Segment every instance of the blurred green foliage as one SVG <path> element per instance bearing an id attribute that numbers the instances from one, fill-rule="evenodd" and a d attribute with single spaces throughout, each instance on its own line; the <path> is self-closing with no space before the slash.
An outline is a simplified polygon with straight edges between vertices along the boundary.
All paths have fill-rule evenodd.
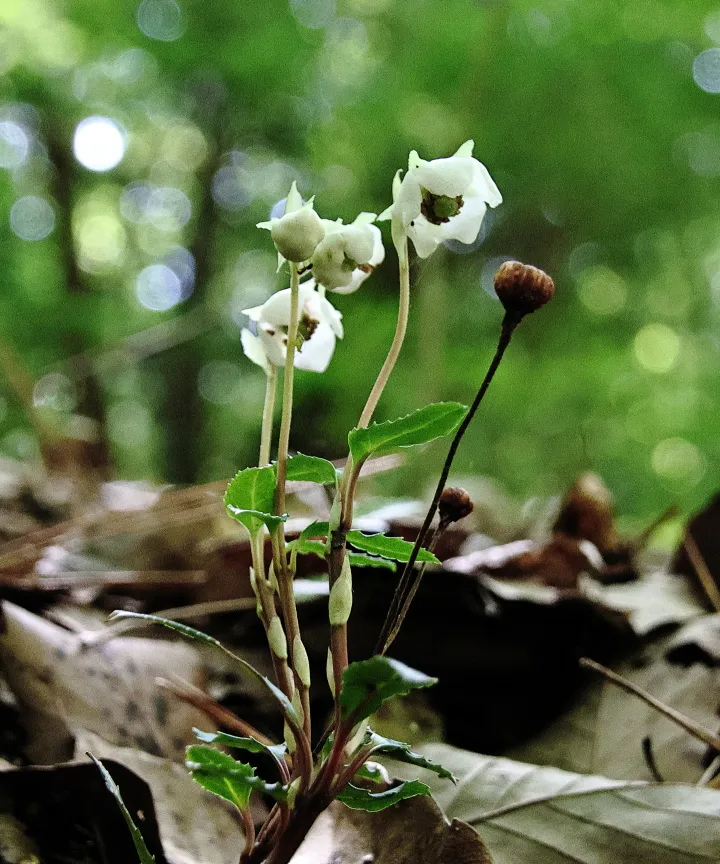
<path id="1" fill-rule="evenodd" d="M 245 309 L 282 285 L 267 234 L 254 229 L 295 180 L 324 217 L 352 219 L 361 209 L 379 212 L 389 204 L 392 175 L 414 147 L 427 159 L 450 154 L 469 137 L 505 196 L 472 248 L 444 250 L 413 267 L 413 304 L 408 342 L 379 410 L 379 420 L 403 414 L 434 398 L 470 401 L 493 351 L 501 313 L 490 287 L 496 264 L 510 256 L 541 266 L 557 279 L 554 303 L 523 324 L 457 461 L 458 471 L 494 475 L 517 497 L 557 492 L 586 467 L 603 474 L 626 515 L 645 518 L 675 499 L 689 510 L 715 490 L 720 448 L 717 425 L 720 300 L 720 48 L 720 6 L 709 0 L 310 0 L 123 0 L 1 0 L 0 5 L 0 193 L 3 342 L 14 347 L 37 382 L 34 402 L 60 426 L 78 411 L 105 422 L 118 475 L 189 482 L 228 477 L 255 458 L 264 382 L 262 373 L 241 355 L 238 336 Z M 395 257 L 391 255 L 357 295 L 336 298 L 347 332 L 326 374 L 300 373 L 292 444 L 301 450 L 335 458 L 346 453 L 346 442 L 392 336 L 397 298 Z M 122 160 L 109 171 L 90 171 L 72 154 L 76 124 L 92 115 L 111 119 L 104 131 L 122 129 Z M 0 451 L 30 459 L 37 450 L 29 423 L 10 386 L 0 384 Z M 423 460 L 403 471 L 395 491 L 416 493 L 431 481 Z"/>

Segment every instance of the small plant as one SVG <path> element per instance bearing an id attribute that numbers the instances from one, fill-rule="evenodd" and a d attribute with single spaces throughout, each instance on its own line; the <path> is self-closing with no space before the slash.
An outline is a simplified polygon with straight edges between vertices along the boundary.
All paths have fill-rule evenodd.
<path id="1" fill-rule="evenodd" d="M 445 487 L 454 456 L 520 319 L 551 299 L 554 283 L 543 271 L 514 262 L 503 265 L 496 276 L 496 291 L 506 310 L 496 355 L 470 408 L 453 402 L 431 404 L 395 421 L 372 423 L 373 415 L 400 352 L 407 325 L 410 302 L 408 239 L 425 259 L 445 240 L 475 241 L 487 208 L 501 204 L 501 196 L 485 167 L 472 156 L 473 142 L 468 141 L 452 157 L 425 162 L 412 152 L 407 173 L 398 172 L 393 183 L 393 203 L 378 219 L 389 219 L 400 271 L 400 301 L 395 337 L 356 426 L 348 433 L 349 454 L 343 471 L 316 455 L 289 454 L 295 369 L 323 372 L 343 331 L 341 317 L 329 301 L 327 292 L 354 293 L 386 257 L 375 214 L 363 213 L 351 224 L 320 219 L 311 200 L 303 202 L 293 182 L 282 215 L 258 226 L 269 230 L 282 266 L 288 264 L 291 285 L 247 313 L 251 325 L 241 333 L 244 353 L 267 373 L 258 465 L 237 472 L 225 495 L 226 511 L 248 531 L 253 561 L 250 577 L 272 658 L 274 683 L 233 654 L 233 659 L 270 692 L 284 718 L 284 741 L 272 742 L 249 726 L 247 737 L 195 731 L 200 743 L 188 748 L 186 765 L 198 783 L 237 806 L 246 827 L 241 864 L 287 864 L 320 814 L 336 799 L 351 808 L 375 812 L 414 796 L 429 794 L 428 786 L 417 780 L 373 786 L 378 774 L 366 763 L 379 755 L 426 768 L 452 781 L 451 773 L 410 750 L 409 745 L 377 735 L 367 721 L 385 701 L 434 684 L 435 680 L 386 656 L 408 610 L 427 562 L 438 563 L 432 549 L 446 527 L 469 513 L 473 505 L 465 491 Z M 367 459 L 454 435 L 427 517 L 414 545 L 400 538 L 367 534 L 353 528 L 353 509 L 358 478 Z M 328 567 L 330 640 L 326 674 L 334 699 L 333 719 L 321 735 L 313 735 L 310 707 L 311 671 L 299 626 L 293 588 L 298 556 L 310 554 L 325 558 Z M 404 567 L 374 657 L 349 663 L 346 631 L 353 603 L 352 566 L 370 563 L 395 569 L 399 561 Z M 329 521 L 312 523 L 293 541 L 285 536 L 287 481 L 311 481 L 334 490 Z M 275 765 L 275 777 L 261 778 L 251 766 L 212 746 L 266 753 Z M 256 834 L 249 801 L 254 791 L 275 800 L 274 808 Z M 282 411 L 275 460 L 271 462 L 274 408 L 279 368 L 283 368 Z M 150 619 L 230 654 L 218 641 L 182 624 L 151 616 L 136 616 Z M 266 568 L 264 551 L 269 537 L 273 562 Z M 431 529 L 437 509 L 441 508 L 437 528 Z"/>

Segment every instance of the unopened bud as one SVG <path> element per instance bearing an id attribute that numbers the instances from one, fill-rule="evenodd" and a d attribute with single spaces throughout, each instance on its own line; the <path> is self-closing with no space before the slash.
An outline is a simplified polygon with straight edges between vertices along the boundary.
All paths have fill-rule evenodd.
<path id="1" fill-rule="evenodd" d="M 474 506 L 469 494 L 466 490 L 459 487 L 449 487 L 444 489 L 441 495 L 438 503 L 438 507 L 440 522 L 446 525 L 456 522 L 472 513 Z"/>
<path id="2" fill-rule="evenodd" d="M 302 262 L 311 258 L 317 246 L 325 235 L 325 229 L 320 218 L 312 208 L 307 206 L 287 214 L 274 223 L 271 229 L 271 236 L 278 251 L 285 259 L 295 262 Z"/>
<path id="3" fill-rule="evenodd" d="M 340 576 L 330 590 L 329 605 L 329 621 L 332 626 L 342 626 L 346 624 L 350 616 L 353 598 L 351 569 L 347 554 L 344 559 Z"/>
<path id="4" fill-rule="evenodd" d="M 523 316 L 533 312 L 545 305 L 552 298 L 554 291 L 554 282 L 550 276 L 538 268 L 515 261 L 509 261 L 502 264 L 495 274 L 494 281 L 494 287 L 497 295 L 507 312 L 514 313 Z"/>
<path id="5" fill-rule="evenodd" d="M 274 615 L 270 621 L 267 632 L 267 637 L 269 645 L 273 653 L 280 659 L 284 659 L 288 658 L 287 642 L 282 623 L 278 616 Z"/>

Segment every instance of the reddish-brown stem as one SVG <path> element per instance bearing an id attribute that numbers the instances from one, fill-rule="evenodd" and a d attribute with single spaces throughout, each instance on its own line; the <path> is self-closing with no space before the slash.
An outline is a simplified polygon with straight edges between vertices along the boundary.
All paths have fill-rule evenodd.
<path id="1" fill-rule="evenodd" d="M 373 745 L 361 749 L 352 759 L 340 774 L 337 780 L 333 785 L 331 789 L 332 794 L 336 796 L 344 789 L 347 784 L 351 782 L 360 768 L 362 767 L 372 754 L 373 750 Z"/>
<path id="2" fill-rule="evenodd" d="M 397 633 L 399 626 L 398 617 L 412 582 L 412 574 L 420 549 L 424 543 L 436 513 L 441 495 L 445 487 L 453 461 L 462 440 L 498 368 L 516 327 L 521 319 L 516 313 L 507 312 L 502 322 L 501 331 L 496 351 L 483 381 L 469 409 L 457 430 L 450 446 L 429 508 L 412 550 L 410 557 L 403 570 L 392 602 L 381 631 L 375 651 L 376 654 L 385 654 L 394 638 L 390 638 L 393 631 Z"/>
<path id="3" fill-rule="evenodd" d="M 286 827 L 277 840 L 276 844 L 270 850 L 266 842 L 256 844 L 251 853 L 243 864 L 289 864 L 296 852 L 307 835 L 310 829 L 322 812 L 328 807 L 332 800 L 330 794 L 317 794 L 297 799 L 295 807 L 291 813 Z"/>
<path id="4" fill-rule="evenodd" d="M 245 837 L 245 845 L 241 855 L 239 864 L 244 864 L 248 861 L 255 842 L 255 829 L 251 811 L 249 806 L 241 811 Z"/>
<path id="5" fill-rule="evenodd" d="M 261 732 L 213 699 L 207 694 L 187 682 L 174 682 L 160 678 L 155 680 L 159 686 L 173 694 L 179 699 L 191 705 L 204 713 L 219 726 L 223 726 L 242 736 L 254 738 L 261 743 L 269 747 L 274 743 Z"/>

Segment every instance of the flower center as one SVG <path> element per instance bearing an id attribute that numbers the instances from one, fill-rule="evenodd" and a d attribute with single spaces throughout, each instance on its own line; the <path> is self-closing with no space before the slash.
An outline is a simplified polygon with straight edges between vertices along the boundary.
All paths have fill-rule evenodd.
<path id="1" fill-rule="evenodd" d="M 300 350 L 304 342 L 312 337 L 316 330 L 319 324 L 319 320 L 313 317 L 304 309 L 298 323 L 298 350 Z"/>
<path id="2" fill-rule="evenodd" d="M 423 188 L 423 196 L 421 204 L 421 212 L 428 222 L 437 225 L 449 222 L 451 218 L 457 215 L 460 211 L 464 203 L 462 196 L 451 197 L 443 195 L 436 195 Z"/>

